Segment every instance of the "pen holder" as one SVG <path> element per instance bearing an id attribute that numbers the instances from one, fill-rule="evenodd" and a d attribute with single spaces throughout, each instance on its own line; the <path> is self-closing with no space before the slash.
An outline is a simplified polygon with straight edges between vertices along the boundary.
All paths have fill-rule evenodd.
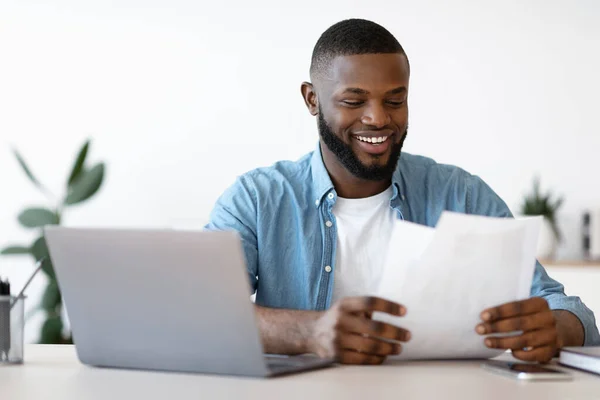
<path id="1" fill-rule="evenodd" d="M 24 310 L 25 296 L 21 296 L 17 298 L 13 296 L 0 296 L 0 364 L 18 364 L 23 363 L 24 335 Z"/>

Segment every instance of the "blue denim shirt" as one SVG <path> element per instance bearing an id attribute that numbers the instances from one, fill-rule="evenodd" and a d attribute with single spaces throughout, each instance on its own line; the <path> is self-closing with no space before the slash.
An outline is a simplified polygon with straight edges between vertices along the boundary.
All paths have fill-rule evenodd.
<path id="1" fill-rule="evenodd" d="M 331 305 L 337 240 L 335 219 L 332 209 L 338 196 L 322 160 L 320 146 L 317 149 L 295 162 L 283 161 L 268 167 L 253 170 L 237 178 L 236 182 L 225 191 L 216 203 L 206 228 L 212 230 L 236 230 L 241 235 L 251 289 L 256 295 L 256 304 L 268 307 L 313 310 L 325 310 Z M 429 226 L 435 226 L 443 210 L 499 217 L 512 217 L 509 208 L 483 180 L 457 167 L 437 163 L 431 159 L 403 152 L 392 179 L 393 193 L 390 203 L 398 218 Z M 561 284 L 549 277 L 543 267 L 537 263 L 530 295 L 544 297 L 552 309 L 567 309 L 579 318 L 585 329 L 585 345 L 600 344 L 600 338 L 593 313 L 576 297 L 565 295 Z M 327 226 L 326 221 L 331 221 L 333 225 Z"/>

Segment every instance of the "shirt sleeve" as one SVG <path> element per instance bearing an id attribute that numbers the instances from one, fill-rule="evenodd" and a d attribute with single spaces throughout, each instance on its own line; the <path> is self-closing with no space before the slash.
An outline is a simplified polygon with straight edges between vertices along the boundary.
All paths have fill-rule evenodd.
<path id="1" fill-rule="evenodd" d="M 241 237 L 245 258 L 250 287 L 253 294 L 256 292 L 258 281 L 258 252 L 256 223 L 257 219 L 257 213 L 255 191 L 243 176 L 242 176 L 219 197 L 210 215 L 208 224 L 204 228 L 207 230 L 233 230 L 238 232 Z"/>
<path id="2" fill-rule="evenodd" d="M 574 314 L 581 322 L 584 328 L 585 337 L 584 346 L 600 345 L 600 334 L 598 330 L 593 312 L 583 303 L 579 297 L 566 295 L 562 284 L 551 278 L 541 264 L 537 260 L 531 290 L 531 296 L 544 298 L 552 310 L 565 310 Z M 466 207 L 468 213 L 500 217 L 513 217 L 508 207 L 502 199 L 479 177 L 470 175 L 467 179 L 467 194 Z"/>

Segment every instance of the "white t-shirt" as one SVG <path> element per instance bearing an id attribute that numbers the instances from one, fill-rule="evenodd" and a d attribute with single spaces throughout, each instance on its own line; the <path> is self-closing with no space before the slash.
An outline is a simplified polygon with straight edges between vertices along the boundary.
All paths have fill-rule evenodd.
<path id="1" fill-rule="evenodd" d="M 396 213 L 390 206 L 392 187 L 390 186 L 386 191 L 371 197 L 358 199 L 349 199 L 338 197 L 333 208 L 333 213 L 336 218 L 337 238 L 337 244 L 333 294 L 332 303 L 344 297 L 353 296 L 371 295 L 379 282 L 390 237 L 396 217 Z"/>

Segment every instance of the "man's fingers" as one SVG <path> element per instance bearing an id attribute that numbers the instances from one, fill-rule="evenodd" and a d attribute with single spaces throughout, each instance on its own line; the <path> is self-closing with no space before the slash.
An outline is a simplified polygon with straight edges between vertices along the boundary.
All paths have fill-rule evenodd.
<path id="1" fill-rule="evenodd" d="M 338 357 L 338 361 L 343 364 L 356 364 L 377 365 L 381 364 L 385 360 L 385 356 L 381 356 L 365 354 L 352 351 L 342 351 Z"/>
<path id="2" fill-rule="evenodd" d="M 549 310 L 535 314 L 504 319 L 492 322 L 487 322 L 477 325 L 476 330 L 479 334 L 499 333 L 517 331 L 529 331 L 554 326 L 556 322 L 553 312 Z"/>
<path id="3" fill-rule="evenodd" d="M 556 329 L 545 329 L 541 330 L 531 331 L 518 336 L 508 337 L 489 337 L 485 339 L 486 346 L 492 348 L 504 349 L 521 350 L 527 348 L 533 348 L 547 346 L 547 345 L 554 346 L 556 345 L 557 337 Z"/>
<path id="4" fill-rule="evenodd" d="M 556 348 L 552 346 L 544 346 L 527 351 L 521 350 L 513 350 L 512 353 L 515 358 L 525 361 L 535 361 L 545 363 L 550 361 L 553 357 L 555 353 Z"/>
<path id="5" fill-rule="evenodd" d="M 486 322 L 491 322 L 503 319 L 526 315 L 533 314 L 550 309 L 546 300 L 540 297 L 534 297 L 526 300 L 508 303 L 485 310 L 481 314 L 481 319 Z"/>
<path id="6" fill-rule="evenodd" d="M 396 343 L 390 343 L 383 341 L 360 335 L 347 333 L 339 336 L 336 345 L 343 350 L 348 350 L 364 354 L 372 355 L 385 356 L 395 354 L 399 354 L 401 350 L 401 345 Z"/>
<path id="7" fill-rule="evenodd" d="M 340 318 L 337 328 L 342 331 L 362 335 L 368 335 L 370 336 L 405 342 L 410 340 L 411 336 L 410 332 L 405 329 L 389 324 L 350 314 L 346 314 Z"/>
<path id="8" fill-rule="evenodd" d="M 352 297 L 344 298 L 340 304 L 340 309 L 346 313 L 371 313 L 375 311 L 383 312 L 391 315 L 402 316 L 406 314 L 406 308 L 397 303 L 391 302 L 382 298 L 371 296 L 366 296 L 364 297 Z"/>

